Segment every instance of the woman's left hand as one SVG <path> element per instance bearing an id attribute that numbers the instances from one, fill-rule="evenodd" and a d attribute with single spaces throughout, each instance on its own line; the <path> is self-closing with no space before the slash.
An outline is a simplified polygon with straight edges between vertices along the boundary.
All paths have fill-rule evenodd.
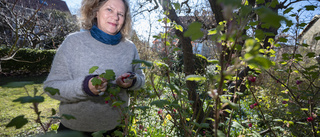
<path id="1" fill-rule="evenodd" d="M 123 74 L 116 79 L 116 81 L 117 85 L 123 88 L 127 88 L 131 86 L 133 81 L 133 79 L 131 79 L 124 81 L 122 80 L 130 76 L 132 74 L 128 73 L 125 73 Z"/>

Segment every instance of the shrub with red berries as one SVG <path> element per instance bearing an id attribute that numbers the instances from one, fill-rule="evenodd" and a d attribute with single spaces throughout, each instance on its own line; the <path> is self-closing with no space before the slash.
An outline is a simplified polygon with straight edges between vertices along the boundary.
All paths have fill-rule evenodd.
<path id="1" fill-rule="evenodd" d="M 302 83 L 304 81 L 298 80 L 296 82 L 297 86 L 298 85 Z"/>
<path id="2" fill-rule="evenodd" d="M 312 122 L 314 120 L 313 117 L 308 117 L 307 120 L 308 122 Z"/>
<path id="3" fill-rule="evenodd" d="M 250 81 L 253 83 L 256 81 L 256 77 L 252 76 L 249 76 L 248 79 Z"/>

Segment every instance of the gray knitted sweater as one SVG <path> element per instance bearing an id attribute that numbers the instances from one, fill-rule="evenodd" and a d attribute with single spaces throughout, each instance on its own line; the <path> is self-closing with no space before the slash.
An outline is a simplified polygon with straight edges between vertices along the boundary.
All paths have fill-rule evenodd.
<path id="1" fill-rule="evenodd" d="M 44 84 L 44 88 L 49 87 L 59 89 L 60 95 L 57 94 L 53 96 L 49 94 L 51 97 L 60 101 L 59 114 L 66 114 L 74 116 L 76 119 L 69 120 L 65 119 L 61 120 L 62 124 L 68 128 L 81 131 L 92 132 L 103 130 L 110 130 L 114 128 L 119 124 L 120 116 L 118 110 L 119 108 L 111 106 L 111 103 L 105 103 L 105 97 L 99 96 L 89 96 L 84 90 L 82 85 L 84 80 L 89 74 L 89 69 L 94 66 L 99 66 L 98 72 L 99 74 L 104 73 L 106 69 L 112 69 L 115 73 L 117 77 L 126 72 L 133 72 L 137 74 L 137 79 L 134 85 L 129 90 L 135 90 L 141 88 L 144 84 L 144 74 L 140 68 L 140 64 L 131 64 L 133 59 L 139 59 L 139 56 L 135 46 L 131 41 L 125 40 L 114 46 L 105 44 L 98 41 L 92 37 L 89 31 L 79 32 L 71 34 L 67 37 L 57 51 L 52 66 L 51 70 Z M 125 103 L 124 106 L 128 106 L 129 102 L 129 97 L 125 89 L 121 89 L 119 95 Z"/>

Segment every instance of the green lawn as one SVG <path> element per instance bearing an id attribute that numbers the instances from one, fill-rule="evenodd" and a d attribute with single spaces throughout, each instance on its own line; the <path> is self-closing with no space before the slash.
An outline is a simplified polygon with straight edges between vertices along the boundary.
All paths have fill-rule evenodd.
<path id="1" fill-rule="evenodd" d="M 26 89 L 32 97 L 34 90 L 34 88 L 38 88 L 39 93 L 36 94 L 39 95 L 43 92 L 42 88 L 43 84 L 32 84 L 30 85 L 26 85 L 24 89 L 23 87 L 17 88 L 12 88 L 1 86 L 0 87 L 0 100 L 1 104 L 0 107 L 1 111 L 0 120 L 0 136 L 23 136 L 39 134 L 39 133 L 43 131 L 41 130 L 40 125 L 35 122 L 36 116 L 36 115 L 33 110 L 34 109 L 29 108 L 33 105 L 29 103 L 22 104 L 18 102 L 13 102 L 13 100 L 17 99 L 20 97 L 27 96 Z M 43 94 L 45 101 L 39 104 L 39 108 L 41 112 L 41 116 L 43 116 L 43 118 L 41 119 L 44 123 L 49 121 L 50 120 L 46 117 L 50 117 L 52 113 L 51 109 L 54 108 L 53 109 L 57 110 L 58 108 L 58 103 L 60 103 L 56 100 L 51 99 L 47 94 Z M 28 119 L 28 123 L 21 128 L 17 129 L 13 127 L 6 128 L 6 126 L 11 120 L 20 115 L 24 115 Z"/>

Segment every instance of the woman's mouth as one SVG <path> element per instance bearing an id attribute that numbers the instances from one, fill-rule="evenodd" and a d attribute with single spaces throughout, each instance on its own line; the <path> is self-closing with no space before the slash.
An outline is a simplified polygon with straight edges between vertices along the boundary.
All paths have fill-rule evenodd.
<path id="1" fill-rule="evenodd" d="M 112 23 L 108 23 L 111 25 L 116 27 L 117 25 L 118 24 Z"/>

